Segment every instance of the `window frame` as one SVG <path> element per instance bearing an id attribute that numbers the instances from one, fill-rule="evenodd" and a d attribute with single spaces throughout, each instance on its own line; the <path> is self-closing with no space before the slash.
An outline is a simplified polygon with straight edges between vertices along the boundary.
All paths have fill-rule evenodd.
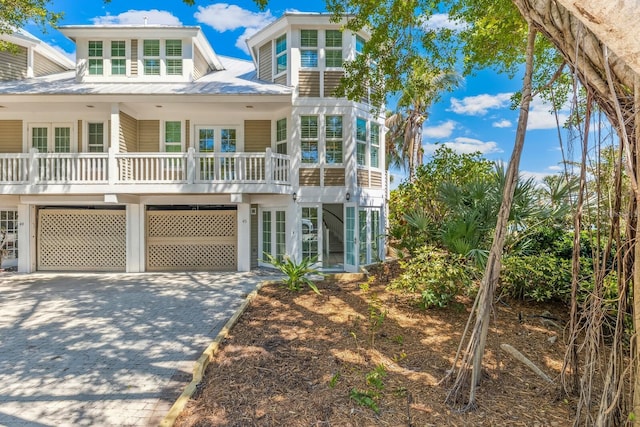
<path id="1" fill-rule="evenodd" d="M 300 139 L 301 165 L 317 165 L 320 163 L 319 154 L 319 138 L 320 120 L 318 115 L 300 115 Z M 304 153 L 312 153 L 315 151 L 315 161 L 305 161 Z M 315 118 L 315 128 L 314 130 L 310 123 L 306 125 L 308 133 L 305 136 L 305 120 L 310 120 Z M 315 144 L 315 150 L 312 148 Z"/>
<path id="2" fill-rule="evenodd" d="M 276 144 L 276 153 L 286 155 L 288 154 L 287 143 L 288 138 L 287 118 L 283 118 L 276 121 L 276 139 L 275 137 Z M 280 126 L 283 125 L 283 127 Z"/>
<path id="3" fill-rule="evenodd" d="M 324 116 L 325 123 L 324 142 L 324 163 L 327 165 L 336 166 L 344 164 L 344 119 L 343 115 L 336 115 L 333 114 Z M 330 124 L 332 119 L 339 119 L 339 136 L 337 132 L 338 126 L 330 135 L 331 128 Z M 339 162 L 334 159 L 339 156 Z M 331 156 L 328 154 L 331 152 Z M 330 162 L 330 156 L 332 160 Z"/>
<path id="4" fill-rule="evenodd" d="M 112 76 L 127 76 L 127 44 L 125 40 L 110 40 L 110 71 Z M 115 47 L 114 45 L 115 43 L 122 44 L 121 47 Z M 116 69 L 123 71 L 121 72 L 115 72 Z M 117 50 L 114 55 L 114 49 L 118 49 Z"/>
<path id="5" fill-rule="evenodd" d="M 381 126 L 379 123 L 371 121 L 369 125 L 370 129 L 369 132 L 370 136 L 369 138 L 370 142 L 369 165 L 371 168 L 380 169 L 380 134 Z M 375 139 L 377 143 L 374 143 L 374 135 L 378 135 Z M 377 129 L 375 133 L 373 129 Z M 374 160 L 374 155 L 375 157 L 375 163 Z"/>
<path id="6" fill-rule="evenodd" d="M 168 39 L 164 41 L 165 65 L 165 71 L 166 75 L 177 75 L 182 76 L 184 72 L 183 59 L 183 43 L 181 39 Z M 179 54 L 172 50 L 178 48 L 173 45 L 170 52 L 169 44 L 175 44 L 179 45 Z"/>
<path id="7" fill-rule="evenodd" d="M 319 63 L 318 29 L 300 29 L 300 68 L 318 68 Z M 311 35 L 315 35 L 311 37 L 305 37 L 306 34 Z M 304 62 L 310 60 L 311 62 L 306 63 Z"/>
<path id="8" fill-rule="evenodd" d="M 287 72 L 288 68 L 288 47 L 287 34 L 285 33 L 274 39 L 274 78 Z M 280 63 L 282 58 L 284 59 L 283 64 Z M 280 69 L 281 65 L 284 68 Z M 283 45 L 280 44 L 282 41 Z"/>
<path id="9" fill-rule="evenodd" d="M 82 148 L 84 148 L 86 152 L 91 153 L 102 153 L 106 152 L 106 126 L 105 122 L 100 122 L 88 121 L 86 128 L 86 146 Z M 102 127 L 101 140 L 101 144 L 92 143 L 92 125 L 101 125 Z M 96 147 L 100 144 L 101 150 L 97 151 L 92 151 L 92 147 Z"/>
<path id="10" fill-rule="evenodd" d="M 325 32 L 325 68 L 343 68 L 344 62 L 343 44 L 344 44 L 343 36 L 343 32 L 339 30 L 333 29 L 326 29 Z M 329 34 L 334 34 L 337 33 L 340 35 L 340 42 L 339 46 L 334 45 L 329 43 Z M 340 61 L 340 65 L 329 64 L 330 58 L 330 53 L 339 53 Z M 335 61 L 335 58 L 330 59 Z"/>
<path id="11" fill-rule="evenodd" d="M 148 76 L 161 76 L 161 43 L 160 39 L 143 39 L 142 44 L 142 67 L 143 75 Z M 155 54 L 155 50 L 151 53 L 147 53 L 147 44 L 152 42 L 157 42 L 158 45 L 157 50 L 157 54 Z M 157 68 L 157 72 L 150 73 L 148 66 L 152 64 L 154 72 Z"/>
<path id="12" fill-rule="evenodd" d="M 87 71 L 90 76 L 104 76 L 104 42 L 101 40 L 89 40 L 87 45 L 88 49 L 87 54 Z M 98 66 L 99 72 L 93 72 L 97 68 L 93 68 Z M 99 48 L 97 47 L 99 44 Z"/>
<path id="13" fill-rule="evenodd" d="M 185 135 L 184 120 L 163 120 L 162 139 L 162 151 L 168 153 L 180 153 L 185 151 L 184 142 L 184 133 Z M 168 131 L 169 133 L 168 125 L 171 124 L 172 126 L 177 123 L 180 125 L 179 132 L 179 141 L 168 141 Z M 180 150 L 168 150 L 167 147 L 177 147 L 179 143 Z"/>
<path id="14" fill-rule="evenodd" d="M 356 124 L 355 129 L 356 135 L 355 137 L 357 146 L 356 147 L 356 162 L 358 167 L 366 167 L 368 163 L 367 149 L 368 143 L 368 121 L 364 118 L 360 117 L 356 117 Z M 364 124 L 364 135 L 361 134 L 360 130 L 360 124 Z"/>

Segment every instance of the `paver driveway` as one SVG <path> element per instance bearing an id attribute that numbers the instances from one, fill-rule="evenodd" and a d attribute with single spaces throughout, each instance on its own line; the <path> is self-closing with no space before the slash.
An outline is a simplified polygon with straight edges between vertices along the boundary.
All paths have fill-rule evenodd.
<path id="1" fill-rule="evenodd" d="M 87 425 L 98 426 L 157 425 L 190 379 L 194 362 L 250 292 L 266 277 L 261 273 L 246 273 L 40 274 L 0 276 L 0 425 L 17 426 L 38 426 Z"/>

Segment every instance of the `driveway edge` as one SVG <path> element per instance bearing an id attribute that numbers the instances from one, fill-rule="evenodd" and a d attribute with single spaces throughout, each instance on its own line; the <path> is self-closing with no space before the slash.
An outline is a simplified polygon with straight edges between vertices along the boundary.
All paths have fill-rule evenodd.
<path id="1" fill-rule="evenodd" d="M 262 286 L 274 282 L 271 280 L 260 282 L 252 292 L 248 294 L 245 300 L 207 348 L 195 363 L 193 370 L 193 379 L 185 388 L 181 394 L 172 406 L 168 413 L 160 423 L 160 427 L 172 427 L 178 417 L 182 412 L 197 389 L 197 385 L 201 382 L 208 364 L 211 362 L 221 343 L 229 334 L 231 330 L 248 307 L 252 301 L 257 295 Z"/>

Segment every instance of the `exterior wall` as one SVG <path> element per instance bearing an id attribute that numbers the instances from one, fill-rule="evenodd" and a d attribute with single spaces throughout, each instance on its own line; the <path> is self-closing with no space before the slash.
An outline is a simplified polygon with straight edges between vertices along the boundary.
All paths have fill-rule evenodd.
<path id="1" fill-rule="evenodd" d="M 324 181 L 323 179 L 324 186 L 339 186 L 344 187 L 346 182 L 345 179 L 345 168 L 328 168 L 324 170 Z"/>
<path id="2" fill-rule="evenodd" d="M 120 120 L 119 148 L 120 152 L 134 152 L 138 151 L 138 122 L 133 117 L 123 112 L 119 112 Z"/>
<path id="3" fill-rule="evenodd" d="M 324 71 L 324 82 L 323 97 L 330 97 L 334 96 L 334 92 L 339 85 L 342 77 L 344 76 L 344 71 Z"/>
<path id="4" fill-rule="evenodd" d="M 320 71 L 299 71 L 299 95 L 302 97 L 320 97 Z"/>
<path id="5" fill-rule="evenodd" d="M 194 51 L 194 79 L 198 79 L 211 71 L 211 69 L 199 49 L 195 48 Z"/>
<path id="6" fill-rule="evenodd" d="M 274 82 L 278 84 L 285 85 L 287 84 L 287 78 L 286 74 L 284 74 L 274 79 Z"/>
<path id="7" fill-rule="evenodd" d="M 271 120 L 245 120 L 244 125 L 244 151 L 249 152 L 264 152 L 266 148 L 271 147 Z"/>
<path id="8" fill-rule="evenodd" d="M 22 152 L 23 128 L 23 124 L 22 120 L 0 120 L 0 152 L 7 153 L 18 153 Z"/>
<path id="9" fill-rule="evenodd" d="M 299 186 L 321 186 L 320 179 L 320 168 L 301 168 L 299 172 Z"/>
<path id="10" fill-rule="evenodd" d="M 27 78 L 28 64 L 28 50 L 20 45 L 18 48 L 18 52 L 14 54 L 15 53 L 4 51 L 0 51 L 0 81 L 15 80 Z"/>
<path id="11" fill-rule="evenodd" d="M 272 51 L 273 52 L 272 42 L 268 40 L 268 42 L 261 46 L 259 50 L 259 62 L 258 77 L 262 80 L 271 82 L 273 79 L 273 67 L 272 63 L 273 57 Z"/>
<path id="12" fill-rule="evenodd" d="M 38 77 L 62 72 L 67 70 L 40 54 L 36 52 L 34 54 L 34 76 Z"/>
<path id="13" fill-rule="evenodd" d="M 161 151 L 159 146 L 160 136 L 160 120 L 140 120 L 138 123 L 138 152 L 157 152 Z"/>
<path id="14" fill-rule="evenodd" d="M 260 217 L 258 214 L 258 205 L 253 203 L 250 207 L 251 219 L 251 229 L 250 233 L 251 245 L 251 260 L 250 264 L 251 268 L 257 268 L 259 264 L 258 262 L 259 248 L 259 225 Z"/>
<path id="15" fill-rule="evenodd" d="M 138 40 L 136 39 L 132 39 L 131 42 L 131 59 L 130 70 L 131 76 L 137 76 L 138 74 Z"/>

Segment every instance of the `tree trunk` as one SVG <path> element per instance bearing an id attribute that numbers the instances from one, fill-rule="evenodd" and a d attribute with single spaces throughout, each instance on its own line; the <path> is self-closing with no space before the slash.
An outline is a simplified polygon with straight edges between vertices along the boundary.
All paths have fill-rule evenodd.
<path id="1" fill-rule="evenodd" d="M 460 395 L 464 387 L 468 384 L 470 388 L 469 397 L 466 408 L 473 409 L 475 405 L 476 388 L 480 381 L 482 363 L 495 292 L 501 268 L 501 260 L 512 202 L 518 178 L 519 164 L 524 143 L 532 92 L 533 61 L 536 32 L 534 27 L 529 24 L 526 55 L 526 65 L 523 83 L 521 104 L 515 143 L 507 171 L 501 204 L 498 216 L 492 244 L 488 257 L 485 271 L 477 298 L 478 302 L 477 312 L 471 314 L 475 319 L 475 324 L 470 336 L 466 352 L 457 374 L 455 382 L 447 397 L 447 402 L 452 403 L 459 401 Z M 470 364 L 472 367 L 470 384 L 468 382 L 468 373 Z"/>

